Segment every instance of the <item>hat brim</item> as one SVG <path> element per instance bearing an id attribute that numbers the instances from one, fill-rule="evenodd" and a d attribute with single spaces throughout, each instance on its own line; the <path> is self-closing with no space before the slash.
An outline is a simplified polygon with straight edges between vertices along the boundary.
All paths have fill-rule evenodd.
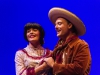
<path id="1" fill-rule="evenodd" d="M 50 10 L 48 14 L 49 18 L 54 25 L 56 20 L 56 19 L 62 17 L 70 21 L 75 27 L 79 36 L 84 35 L 86 31 L 85 25 L 83 23 L 77 16 L 69 11 L 62 8 L 59 8 L 55 7 L 51 9 Z"/>

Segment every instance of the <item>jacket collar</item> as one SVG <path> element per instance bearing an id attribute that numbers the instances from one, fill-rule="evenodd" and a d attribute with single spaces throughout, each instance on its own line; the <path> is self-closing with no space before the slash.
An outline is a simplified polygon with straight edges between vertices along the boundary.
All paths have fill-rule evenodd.
<path id="1" fill-rule="evenodd" d="M 68 46 L 71 48 L 73 48 L 76 43 L 79 39 L 79 37 L 77 37 L 77 38 L 68 43 Z"/>

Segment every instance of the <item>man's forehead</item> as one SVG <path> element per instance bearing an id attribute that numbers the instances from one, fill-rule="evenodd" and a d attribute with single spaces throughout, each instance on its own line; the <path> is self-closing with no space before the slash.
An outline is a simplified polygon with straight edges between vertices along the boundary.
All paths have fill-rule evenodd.
<path id="1" fill-rule="evenodd" d="M 55 23 L 60 22 L 67 22 L 67 20 L 63 18 L 57 18 L 55 22 Z"/>

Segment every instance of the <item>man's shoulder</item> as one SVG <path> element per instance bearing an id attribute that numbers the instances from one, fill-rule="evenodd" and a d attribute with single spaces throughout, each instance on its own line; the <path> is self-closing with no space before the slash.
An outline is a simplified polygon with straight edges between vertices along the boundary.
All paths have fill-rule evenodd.
<path id="1" fill-rule="evenodd" d="M 87 45 L 88 47 L 88 43 L 86 41 L 79 38 L 74 40 L 70 43 L 69 42 L 69 46 L 72 48 L 74 46 L 83 45 Z"/>
<path id="2" fill-rule="evenodd" d="M 88 45 L 88 44 L 85 40 L 81 39 L 80 39 L 76 42 L 82 45 Z"/>

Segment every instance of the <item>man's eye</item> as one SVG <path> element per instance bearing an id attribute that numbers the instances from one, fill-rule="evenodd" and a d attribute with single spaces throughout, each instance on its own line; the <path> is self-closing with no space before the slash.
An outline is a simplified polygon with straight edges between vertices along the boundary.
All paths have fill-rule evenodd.
<path id="1" fill-rule="evenodd" d="M 59 22 L 58 21 L 58 25 L 61 25 L 63 23 Z"/>

